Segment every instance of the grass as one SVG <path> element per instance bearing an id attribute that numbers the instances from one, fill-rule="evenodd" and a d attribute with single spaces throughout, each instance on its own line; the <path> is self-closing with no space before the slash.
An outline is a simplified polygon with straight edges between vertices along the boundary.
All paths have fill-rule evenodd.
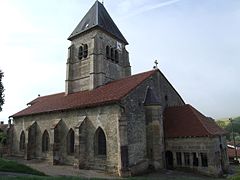
<path id="1" fill-rule="evenodd" d="M 31 167 L 21 164 L 17 163 L 16 161 L 8 160 L 0 158 L 0 171 L 5 172 L 9 172 L 22 173 L 36 175 L 41 176 L 45 176 L 45 174 L 36 170 L 31 168 Z"/>
<path id="2" fill-rule="evenodd" d="M 240 180 L 240 166 L 233 166 L 234 175 L 228 179 L 232 180 Z"/>
<path id="3" fill-rule="evenodd" d="M 20 176 L 18 177 L 0 177 L 0 180 L 13 180 L 11 179 L 18 180 L 86 180 L 85 178 L 73 177 L 51 177 L 47 176 L 49 177 L 45 176 Z M 94 180 L 96 179 L 91 179 L 90 180 Z M 88 178 L 88 180 L 90 179 Z"/>

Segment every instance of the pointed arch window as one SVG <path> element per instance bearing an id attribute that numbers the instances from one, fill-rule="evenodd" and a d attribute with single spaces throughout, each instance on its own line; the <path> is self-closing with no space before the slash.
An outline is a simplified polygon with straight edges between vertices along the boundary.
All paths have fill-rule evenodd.
<path id="1" fill-rule="evenodd" d="M 103 132 L 102 128 L 99 127 L 96 131 L 95 134 L 95 154 L 98 155 L 102 155 L 106 156 L 106 137 L 104 131 Z"/>
<path id="2" fill-rule="evenodd" d="M 42 136 L 42 152 L 48 152 L 49 150 L 49 146 L 50 140 L 49 139 L 49 135 L 47 131 L 48 130 L 45 130 Z"/>
<path id="3" fill-rule="evenodd" d="M 70 155 L 74 153 L 74 147 L 75 139 L 75 135 L 73 129 L 71 128 L 68 133 L 67 138 L 67 153 Z"/>
<path id="4" fill-rule="evenodd" d="M 115 49 L 111 48 L 111 60 L 114 61 L 114 50 Z"/>
<path id="5" fill-rule="evenodd" d="M 83 56 L 85 59 L 88 55 L 88 45 L 86 44 L 82 45 L 84 46 L 83 51 Z"/>
<path id="6" fill-rule="evenodd" d="M 79 48 L 78 58 L 81 60 L 83 57 L 83 47 L 81 45 Z"/>
<path id="7" fill-rule="evenodd" d="M 25 149 L 25 135 L 24 131 L 22 131 L 20 136 L 20 140 L 19 147 L 20 151 L 24 151 Z"/>
<path id="8" fill-rule="evenodd" d="M 110 50 L 109 46 L 106 46 L 106 58 L 109 59 L 110 57 Z"/>
<path id="9" fill-rule="evenodd" d="M 118 63 L 119 63 L 119 55 L 118 50 L 115 50 L 115 62 Z"/>

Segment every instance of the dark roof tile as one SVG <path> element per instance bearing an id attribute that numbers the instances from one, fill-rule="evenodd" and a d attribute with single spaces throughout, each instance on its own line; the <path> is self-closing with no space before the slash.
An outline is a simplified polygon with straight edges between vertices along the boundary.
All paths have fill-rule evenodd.
<path id="1" fill-rule="evenodd" d="M 87 13 L 74 30 L 69 37 L 68 40 L 70 40 L 75 37 L 84 32 L 95 27 L 98 27 L 114 36 L 119 40 L 125 43 L 125 44 L 129 44 L 128 43 L 116 25 L 108 13 L 104 6 L 99 2 L 97 0 Z"/>

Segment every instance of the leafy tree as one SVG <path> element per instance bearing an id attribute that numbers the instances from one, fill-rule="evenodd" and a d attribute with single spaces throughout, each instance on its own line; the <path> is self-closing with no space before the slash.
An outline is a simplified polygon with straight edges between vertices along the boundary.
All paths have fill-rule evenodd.
<path id="1" fill-rule="evenodd" d="M 5 133 L 1 132 L 0 133 L 0 144 L 5 145 L 7 141 L 7 135 Z"/>
<path id="2" fill-rule="evenodd" d="M 2 110 L 2 106 L 4 103 L 4 87 L 2 81 L 3 76 L 4 78 L 4 72 L 3 74 L 2 70 L 0 70 L 0 113 Z"/>
<path id="3" fill-rule="evenodd" d="M 227 125 L 226 125 L 225 121 L 218 120 L 218 121 L 215 122 L 219 125 L 217 126 L 219 126 L 224 129 Z"/>
<path id="4" fill-rule="evenodd" d="M 227 139 L 231 141 L 233 141 L 232 136 L 232 124 L 233 126 L 233 131 L 235 136 L 235 140 L 238 141 L 240 141 L 240 117 L 236 117 L 238 118 L 234 118 L 232 122 L 232 123 L 227 124 L 227 125 L 224 129 L 228 131 L 230 133 L 227 135 Z"/>

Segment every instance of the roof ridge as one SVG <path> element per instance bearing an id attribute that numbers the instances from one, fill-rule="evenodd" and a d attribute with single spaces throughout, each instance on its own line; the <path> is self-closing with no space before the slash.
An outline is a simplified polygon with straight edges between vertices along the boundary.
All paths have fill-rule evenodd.
<path id="1" fill-rule="evenodd" d="M 59 92 L 61 93 L 56 93 L 42 96 L 37 97 L 36 99 L 41 98 L 43 98 L 51 96 L 54 96 L 66 93 L 64 92 Z"/>
<path id="2" fill-rule="evenodd" d="M 120 81 L 126 79 L 131 78 L 144 74 L 152 72 L 153 75 L 153 71 L 154 72 L 158 70 L 150 70 L 148 71 L 147 71 L 136 74 L 129 76 L 119 79 L 112 81 L 111 81 L 108 83 L 104 85 L 100 86 L 99 87 L 99 88 L 106 85 Z M 52 96 L 59 95 L 64 93 L 66 92 L 60 92 L 58 93 L 50 94 L 48 95 L 40 96 L 31 101 L 31 102 L 34 101 L 39 98 L 43 98 Z M 80 92 L 84 92 L 85 91 L 80 91 L 78 92 L 74 92 L 76 93 L 67 94 L 70 95 L 75 94 Z M 89 92 L 94 90 L 94 89 L 92 90 L 86 90 L 85 92 L 89 91 Z"/>
<path id="3" fill-rule="evenodd" d="M 120 81 L 126 79 L 131 78 L 145 74 L 152 72 L 153 75 L 153 71 L 154 72 L 158 70 L 150 70 L 148 71 L 147 71 L 136 74 L 129 76 L 119 79 L 109 82 L 108 84 Z"/>
<path id="4" fill-rule="evenodd" d="M 156 70 L 152 70 L 144 73 L 140 73 L 132 76 L 137 76 L 138 74 L 138 76 L 142 75 L 146 73 L 146 74 L 149 73 L 150 73 L 147 77 L 143 79 L 133 87 L 130 89 L 129 90 L 129 91 L 125 93 L 125 94 L 120 97 L 120 99 L 121 99 L 131 92 L 134 91 L 132 90 L 138 87 L 138 86 L 148 78 L 154 74 L 154 73 L 158 71 Z"/>
<path id="5" fill-rule="evenodd" d="M 66 96 L 64 92 L 39 97 L 30 103 L 31 106 L 29 106 L 23 110 L 18 112 L 10 117 L 17 117 L 43 113 L 46 112 L 50 112 L 78 108 L 94 107 L 94 106 L 106 104 L 115 103 L 120 101 L 140 85 L 144 81 L 149 78 L 156 73 L 156 70 L 152 70 L 130 76 L 117 80 L 111 82 L 107 84 L 94 89 L 90 91 L 89 90 L 76 92 Z"/>

